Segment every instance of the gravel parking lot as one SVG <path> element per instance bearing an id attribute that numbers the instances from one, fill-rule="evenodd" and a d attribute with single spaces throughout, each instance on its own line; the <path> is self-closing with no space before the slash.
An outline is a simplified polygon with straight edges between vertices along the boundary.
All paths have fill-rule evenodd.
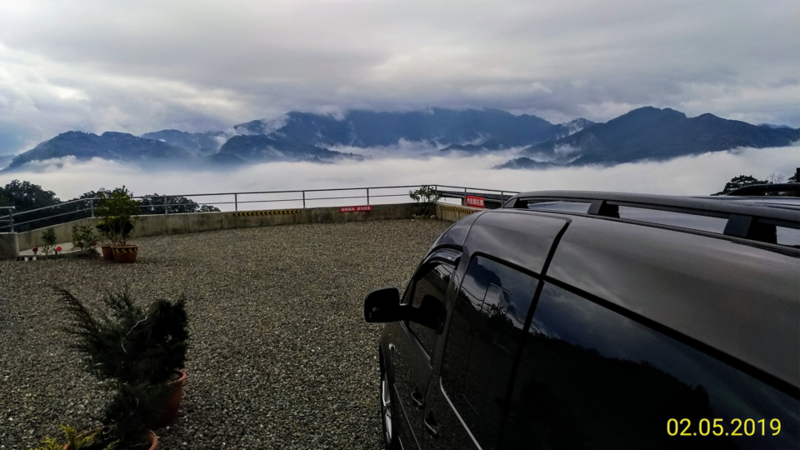
<path id="1" fill-rule="evenodd" d="M 48 286 L 67 287 L 89 304 L 97 306 L 102 293 L 127 284 L 139 302 L 187 295 L 192 338 L 186 371 L 189 375 L 180 417 L 175 425 L 159 432 L 160 449 L 379 448 L 377 341 L 381 327 L 363 322 L 362 299 L 367 290 L 387 286 L 403 287 L 426 251 L 450 223 L 409 220 L 267 227 L 139 239 L 141 261 L 134 265 L 117 265 L 99 260 L 66 259 L 30 262 L 0 262 L 0 449 L 31 449 L 46 435 L 58 435 L 58 424 L 70 424 L 84 430 L 93 427 L 92 416 L 101 410 L 102 398 L 94 380 L 83 372 L 61 328 L 67 320 Z"/>

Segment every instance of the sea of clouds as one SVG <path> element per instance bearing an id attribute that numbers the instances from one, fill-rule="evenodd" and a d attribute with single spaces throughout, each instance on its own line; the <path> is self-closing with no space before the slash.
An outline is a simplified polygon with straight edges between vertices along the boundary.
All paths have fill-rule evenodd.
<path id="1" fill-rule="evenodd" d="M 472 156 L 453 154 L 446 156 L 410 157 L 414 153 L 419 154 L 421 149 L 361 149 L 359 153 L 381 157 L 360 161 L 346 161 L 329 164 L 302 162 L 281 162 L 257 164 L 226 170 L 190 170 L 176 167 L 142 168 L 135 165 L 97 159 L 81 163 L 72 157 L 37 163 L 22 171 L 0 173 L 0 186 L 14 179 L 30 181 L 56 193 L 61 200 L 73 199 L 88 191 L 125 185 L 136 195 L 218 193 L 428 184 L 451 185 L 514 191 L 543 190 L 589 190 L 682 195 L 707 195 L 721 190 L 727 181 L 738 175 L 751 175 L 764 180 L 776 173 L 789 177 L 800 164 L 800 146 L 779 148 L 759 149 L 746 148 L 677 158 L 668 161 L 628 163 L 610 167 L 574 167 L 543 170 L 497 170 L 491 168 L 508 160 L 508 154 L 496 154 Z M 269 199 L 300 198 L 299 194 L 276 195 L 239 195 L 239 209 L 297 207 L 301 203 L 288 201 L 270 204 L 245 202 Z M 407 196 L 381 198 L 377 195 L 402 194 L 408 193 L 408 188 L 371 190 L 372 203 L 407 201 Z M 200 203 L 217 203 L 222 210 L 232 209 L 233 195 L 211 197 L 194 197 Z M 364 204 L 365 198 L 309 202 L 307 206 L 322 206 L 326 204 Z M 349 193 L 308 193 L 307 198 L 364 194 L 353 190 Z"/>

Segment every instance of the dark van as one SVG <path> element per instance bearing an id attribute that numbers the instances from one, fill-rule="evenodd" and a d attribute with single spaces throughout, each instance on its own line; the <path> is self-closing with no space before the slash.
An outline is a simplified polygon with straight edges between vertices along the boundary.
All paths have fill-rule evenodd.
<path id="1" fill-rule="evenodd" d="M 373 291 L 365 299 L 365 320 L 386 323 L 379 345 L 381 417 L 387 449 L 798 449 L 800 443 L 800 204 L 796 198 L 697 198 L 587 192 L 530 192 L 517 195 L 500 209 L 477 212 L 456 222 L 438 239 L 418 268 L 402 296 L 395 287 Z"/>

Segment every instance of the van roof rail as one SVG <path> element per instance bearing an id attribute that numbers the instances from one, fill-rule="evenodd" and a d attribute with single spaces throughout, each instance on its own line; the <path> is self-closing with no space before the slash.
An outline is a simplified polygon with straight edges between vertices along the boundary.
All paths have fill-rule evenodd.
<path id="1" fill-rule="evenodd" d="M 517 194 L 504 204 L 503 208 L 527 209 L 530 203 L 560 201 L 590 203 L 587 215 L 619 219 L 619 206 L 658 210 L 694 215 L 722 218 L 727 220 L 723 235 L 742 238 L 776 245 L 776 227 L 800 229 L 800 204 L 795 207 L 791 206 L 772 207 L 764 203 L 755 205 L 738 202 L 733 199 L 721 202 L 714 197 L 693 197 L 605 192 L 577 191 L 534 191 Z"/>

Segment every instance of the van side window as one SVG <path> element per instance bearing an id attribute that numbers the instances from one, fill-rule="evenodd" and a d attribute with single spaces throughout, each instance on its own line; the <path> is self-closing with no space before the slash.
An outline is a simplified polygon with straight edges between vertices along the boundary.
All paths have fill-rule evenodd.
<path id="1" fill-rule="evenodd" d="M 471 260 L 460 289 L 451 320 L 442 365 L 442 387 L 455 408 L 483 449 L 495 449 L 514 359 L 516 355 L 524 324 L 538 281 L 534 278 L 490 259 L 478 256 Z"/>
<path id="2" fill-rule="evenodd" d="M 632 319 L 556 286 L 546 284 L 538 301 L 523 351 L 501 439 L 501 448 L 595 449 L 600 448 L 629 449 L 777 449 L 796 448 L 799 441 L 800 405 L 795 398 L 721 361 Z"/>
<path id="3" fill-rule="evenodd" d="M 443 309 L 448 285 L 454 268 L 447 264 L 438 263 L 425 272 L 414 284 L 413 295 L 410 300 L 410 305 L 416 312 L 414 320 L 408 320 L 407 325 L 429 355 L 431 355 L 438 335 L 441 331 L 438 326 L 441 313 Z"/>

